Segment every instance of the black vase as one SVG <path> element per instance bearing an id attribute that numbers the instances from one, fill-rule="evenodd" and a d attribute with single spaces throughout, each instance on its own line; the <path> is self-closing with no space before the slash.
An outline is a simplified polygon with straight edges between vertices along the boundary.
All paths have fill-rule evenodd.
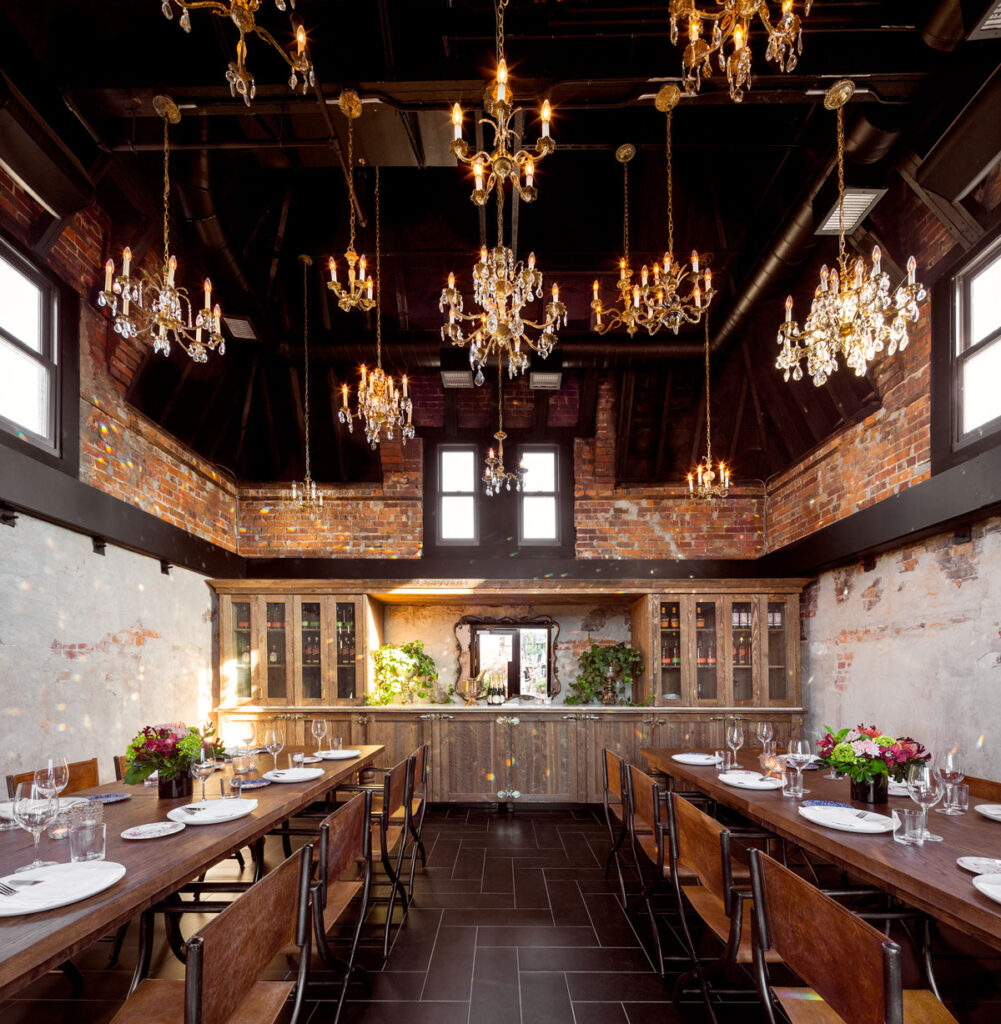
<path id="1" fill-rule="evenodd" d="M 191 797 L 193 788 L 193 780 L 189 773 L 183 772 L 170 779 L 158 778 L 158 794 L 161 799 L 177 799 Z"/>
<path id="2" fill-rule="evenodd" d="M 861 781 L 851 780 L 851 800 L 872 804 L 886 804 L 888 800 L 888 776 L 880 775 L 869 781 Z"/>

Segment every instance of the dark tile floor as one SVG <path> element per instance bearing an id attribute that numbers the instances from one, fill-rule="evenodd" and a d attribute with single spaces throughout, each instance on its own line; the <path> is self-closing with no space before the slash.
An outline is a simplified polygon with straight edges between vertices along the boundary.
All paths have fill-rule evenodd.
<path id="1" fill-rule="evenodd" d="M 618 907 L 613 886 L 602 874 L 608 839 L 598 812 L 587 810 L 519 809 L 513 814 L 456 808 L 430 810 L 423 830 L 429 855 L 427 871 L 418 875 L 415 903 L 386 963 L 374 945 L 360 951 L 360 961 L 368 967 L 368 987 L 353 986 L 342 1019 L 348 1024 L 651 1024 L 706 1020 L 705 1011 L 700 1002 L 669 1003 L 671 989 L 653 973 L 644 947 L 650 945 L 646 921 L 634 922 Z M 118 968 L 107 967 L 108 945 L 102 942 L 75 959 L 85 975 L 84 989 L 74 997 L 66 978 L 57 972 L 42 978 L 0 1007 L 2 1024 L 102 1023 L 111 1019 L 126 993 L 134 961 L 136 928 L 132 928 Z M 947 933 L 940 942 L 939 977 L 950 996 L 950 1007 L 960 1021 L 981 1024 L 1001 1019 L 998 958 L 983 960 L 983 950 L 962 949 L 961 938 Z M 319 983 L 312 987 L 303 1020 L 315 1024 L 330 1020 L 338 987 Z M 756 1024 L 764 1018 L 754 1001 L 721 1007 L 720 1024 Z M 183 977 L 183 969 L 160 942 L 153 962 L 153 976 Z M 227 861 L 212 876 L 236 873 L 235 862 Z M 287 976 L 288 964 L 276 961 L 274 976 Z M 269 847 L 269 864 L 280 860 L 280 847 Z M 375 908 L 372 937 L 376 937 L 381 908 Z M 199 926 L 194 917 L 184 925 L 186 934 Z M 675 951 L 666 931 L 666 951 Z"/>

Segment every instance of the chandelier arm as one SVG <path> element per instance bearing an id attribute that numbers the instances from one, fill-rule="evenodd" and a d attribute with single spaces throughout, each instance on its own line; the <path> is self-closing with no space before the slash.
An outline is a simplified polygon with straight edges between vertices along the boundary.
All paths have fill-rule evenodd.
<path id="1" fill-rule="evenodd" d="M 230 17 L 229 9 L 225 5 L 214 0 L 172 0 L 181 8 L 189 11 L 202 9 L 210 11 L 220 17 Z"/>
<path id="2" fill-rule="evenodd" d="M 257 36 L 271 44 L 276 51 L 280 54 L 292 70 L 303 71 L 303 64 L 297 62 L 294 58 L 290 57 L 287 51 L 275 37 L 264 27 L 255 24 L 252 30 Z"/>

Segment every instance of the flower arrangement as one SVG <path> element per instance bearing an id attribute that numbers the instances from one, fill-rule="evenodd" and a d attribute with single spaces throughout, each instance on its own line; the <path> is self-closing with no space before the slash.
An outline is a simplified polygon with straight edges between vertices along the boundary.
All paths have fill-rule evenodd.
<path id="1" fill-rule="evenodd" d="M 127 751 L 128 767 L 123 781 L 131 785 L 141 783 L 154 772 L 158 772 L 158 778 L 167 781 L 188 773 L 192 763 L 198 756 L 205 742 L 198 730 L 180 723 L 166 723 L 143 728 L 130 744 Z"/>
<path id="2" fill-rule="evenodd" d="M 931 756 L 920 743 L 909 737 L 895 738 L 883 733 L 876 727 L 860 724 L 853 729 L 843 728 L 836 732 L 824 725 L 825 733 L 818 743 L 818 758 L 826 765 L 858 782 L 869 782 L 881 776 L 887 776 L 896 781 L 905 781 L 910 765 L 927 761 Z"/>

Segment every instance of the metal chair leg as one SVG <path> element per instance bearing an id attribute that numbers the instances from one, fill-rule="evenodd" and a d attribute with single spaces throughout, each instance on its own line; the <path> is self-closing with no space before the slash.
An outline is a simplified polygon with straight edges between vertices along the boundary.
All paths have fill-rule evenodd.
<path id="1" fill-rule="evenodd" d="M 142 980 L 148 976 L 152 956 L 153 936 L 155 924 L 155 910 L 149 909 L 141 913 L 139 927 L 139 941 L 136 965 L 128 994 L 132 995 Z"/>

